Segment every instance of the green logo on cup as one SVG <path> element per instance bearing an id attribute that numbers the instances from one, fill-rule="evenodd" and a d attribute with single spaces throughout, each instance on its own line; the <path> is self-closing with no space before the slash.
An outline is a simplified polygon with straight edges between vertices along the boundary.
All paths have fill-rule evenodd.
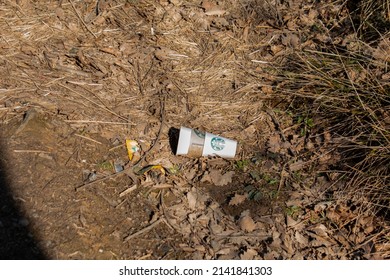
<path id="1" fill-rule="evenodd" d="M 193 130 L 197 136 L 201 138 L 205 138 L 205 133 L 201 131 L 195 129 Z"/>
<path id="2" fill-rule="evenodd" d="M 211 144 L 212 148 L 216 151 L 220 151 L 224 149 L 225 145 L 225 140 L 221 138 L 217 137 L 213 137 L 211 140 Z"/>

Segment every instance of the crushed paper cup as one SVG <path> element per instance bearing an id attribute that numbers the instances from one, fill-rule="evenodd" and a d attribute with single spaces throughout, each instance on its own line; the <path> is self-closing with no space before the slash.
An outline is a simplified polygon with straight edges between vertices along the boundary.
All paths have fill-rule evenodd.
<path id="1" fill-rule="evenodd" d="M 205 133 L 198 130 L 185 127 L 181 127 L 179 137 L 176 153 L 176 155 L 186 155 L 190 157 L 199 157 L 203 156 L 216 155 L 220 156 L 224 158 L 234 158 L 237 148 L 237 141 L 232 140 L 227 138 L 212 134 L 207 132 Z"/>

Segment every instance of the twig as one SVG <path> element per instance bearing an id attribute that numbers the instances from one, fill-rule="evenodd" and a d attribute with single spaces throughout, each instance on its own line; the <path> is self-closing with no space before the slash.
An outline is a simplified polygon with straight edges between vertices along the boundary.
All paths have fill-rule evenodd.
<path id="1" fill-rule="evenodd" d="M 127 242 L 131 239 L 143 234 L 144 233 L 150 230 L 158 225 L 165 220 L 163 219 L 165 218 L 159 218 L 159 219 L 152 223 L 146 227 L 128 236 L 124 239 L 123 243 Z"/>
<path id="2" fill-rule="evenodd" d="M 49 154 L 50 153 L 49 151 L 39 150 L 13 150 L 13 152 L 18 153 L 45 153 Z"/>
<path id="3" fill-rule="evenodd" d="M 77 16 L 84 26 L 88 31 L 89 32 L 96 38 L 98 37 L 92 32 L 84 21 L 79 14 L 76 9 L 72 1 L 73 0 L 68 0 L 70 3 Z"/>
<path id="4" fill-rule="evenodd" d="M 133 125 L 133 123 L 129 122 L 118 122 L 104 121 L 86 120 L 64 120 L 64 122 L 69 123 L 93 123 L 102 124 L 119 125 Z"/>
<path id="5" fill-rule="evenodd" d="M 79 137 L 93 142 L 98 144 L 102 145 L 102 143 L 89 137 L 78 134 L 74 134 L 74 135 Z"/>
<path id="6" fill-rule="evenodd" d="M 122 197 L 137 189 L 137 185 L 134 185 L 130 187 L 123 191 L 119 194 L 119 197 Z"/>

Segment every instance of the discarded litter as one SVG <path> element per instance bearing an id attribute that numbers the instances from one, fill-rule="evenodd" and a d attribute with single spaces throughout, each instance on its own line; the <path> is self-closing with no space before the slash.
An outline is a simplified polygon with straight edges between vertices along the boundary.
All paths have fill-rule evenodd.
<path id="1" fill-rule="evenodd" d="M 114 167 L 115 173 L 116 173 L 120 172 L 124 170 L 124 168 L 123 164 L 119 163 L 114 163 Z"/>
<path id="2" fill-rule="evenodd" d="M 131 161 L 136 153 L 138 153 L 138 152 L 140 149 L 137 141 L 133 140 L 128 140 L 127 138 L 126 142 L 126 146 L 128 154 L 129 160 Z"/>
<path id="3" fill-rule="evenodd" d="M 83 177 L 84 181 L 91 182 L 95 181 L 97 179 L 97 175 L 96 171 L 84 170 L 83 171 Z"/>
<path id="4" fill-rule="evenodd" d="M 234 158 L 236 152 L 237 146 L 237 142 L 233 140 L 216 135 L 206 132 L 202 132 L 198 130 L 185 127 L 181 127 L 177 146 L 176 155 L 186 155 L 190 157 L 197 157 L 213 155 L 218 155 L 224 158 Z"/>
<path id="5" fill-rule="evenodd" d="M 136 173 L 140 174 L 144 174 L 151 170 L 158 170 L 162 173 L 161 174 L 165 175 L 166 173 L 166 172 L 163 166 L 159 165 L 149 165 L 143 168 L 139 171 Z"/>

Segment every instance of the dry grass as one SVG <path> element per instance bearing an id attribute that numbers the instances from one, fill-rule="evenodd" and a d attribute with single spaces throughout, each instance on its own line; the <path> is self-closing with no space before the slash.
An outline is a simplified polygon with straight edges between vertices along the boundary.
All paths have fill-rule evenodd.
<path id="1" fill-rule="evenodd" d="M 389 48 L 388 34 L 381 34 L 377 43 L 380 47 L 374 49 L 356 38 L 346 43 L 347 47 L 336 44 L 319 44 L 313 49 L 302 50 L 291 55 L 285 61 L 285 67 L 279 69 L 279 80 L 278 91 L 289 100 L 288 109 L 299 115 L 303 115 L 310 119 L 315 119 L 311 133 L 306 134 L 307 138 L 315 137 L 315 133 L 332 132 L 333 142 L 329 149 L 335 149 L 341 158 L 337 165 L 333 165 L 334 170 L 338 172 L 347 172 L 348 178 L 347 189 L 338 190 L 346 200 L 352 199 L 365 209 L 388 216 L 390 196 L 390 114 L 390 85 L 387 72 L 389 60 L 385 50 Z M 362 8 L 368 13 L 370 1 L 362 1 Z"/>
<path id="2" fill-rule="evenodd" d="M 368 41 L 373 43 L 385 33 L 389 32 L 390 26 L 390 1 L 386 0 L 372 1 L 374 0 L 361 0 L 359 1 L 347 1 L 345 2 L 351 12 L 351 16 L 356 32 L 360 35 L 363 40 Z"/>

